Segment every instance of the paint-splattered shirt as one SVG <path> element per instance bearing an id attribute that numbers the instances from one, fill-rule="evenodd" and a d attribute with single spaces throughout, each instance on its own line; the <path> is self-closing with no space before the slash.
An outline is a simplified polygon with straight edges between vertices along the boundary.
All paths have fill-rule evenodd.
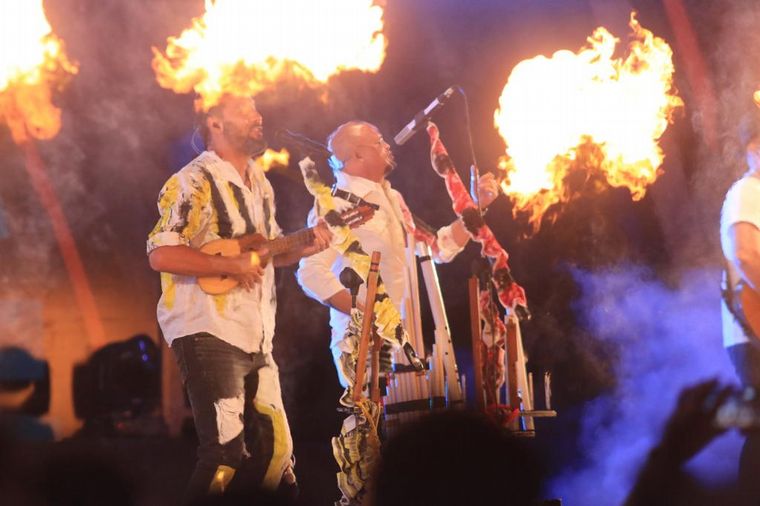
<path id="1" fill-rule="evenodd" d="M 161 191 L 158 200 L 160 219 L 147 239 L 147 253 L 160 246 L 186 245 L 197 249 L 213 239 L 236 237 L 256 232 L 270 239 L 280 236 L 281 231 L 275 220 L 275 206 L 273 190 L 260 167 L 251 160 L 245 175 L 250 184 L 250 190 L 233 166 L 211 151 L 205 151 L 168 180 Z M 157 310 L 158 320 L 165 338 L 169 345 L 176 338 L 200 332 L 207 332 L 249 353 L 258 352 L 271 353 L 275 322 L 276 298 L 273 267 L 270 261 L 264 271 L 262 282 L 249 291 L 238 287 L 222 295 L 213 296 L 205 293 L 199 288 L 195 277 L 165 273 L 161 273 L 162 293 Z"/>
<path id="2" fill-rule="evenodd" d="M 419 300 L 413 300 L 417 293 L 413 288 L 417 285 L 415 238 L 412 231 L 413 225 L 411 214 L 401 194 L 393 188 L 386 179 L 379 183 L 338 171 L 336 175 L 336 186 L 378 206 L 378 210 L 368 222 L 353 230 L 365 252 L 381 251 L 380 273 L 389 297 L 404 318 L 406 328 L 411 331 L 409 312 L 415 307 L 419 308 Z M 314 255 L 301 259 L 297 273 L 297 279 L 307 295 L 323 303 L 333 295 L 345 289 L 339 280 L 340 273 L 348 264 L 335 248 L 329 248 Z M 433 257 L 436 262 L 449 262 L 464 248 L 454 240 L 451 225 L 439 229 L 433 240 Z M 350 316 L 331 307 L 330 312 L 330 324 L 332 329 L 331 346 L 334 354 L 340 351 L 337 347 L 343 338 L 350 321 Z M 347 201 L 336 198 L 340 211 L 351 206 Z M 366 296 L 366 288 L 363 284 L 359 289 L 358 300 L 363 301 Z M 316 225 L 316 216 L 313 209 L 309 216 L 309 226 Z"/>

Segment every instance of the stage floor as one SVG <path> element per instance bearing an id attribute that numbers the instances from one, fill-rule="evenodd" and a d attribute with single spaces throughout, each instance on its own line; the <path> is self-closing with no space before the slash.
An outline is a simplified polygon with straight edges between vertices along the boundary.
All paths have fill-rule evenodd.
<path id="1" fill-rule="evenodd" d="M 11 473 L 17 473 L 13 480 L 16 486 L 34 490 L 38 493 L 51 489 L 89 487 L 92 492 L 115 497 L 111 505 L 124 504 L 121 500 L 126 499 L 125 487 L 131 491 L 137 506 L 172 506 L 178 504 L 195 462 L 195 442 L 190 438 L 138 437 L 109 438 L 90 437 L 86 438 L 73 438 L 53 443 L 15 443 L 11 449 L 0 450 L 1 469 L 6 477 Z M 335 479 L 336 466 L 332 458 L 329 441 L 302 441 L 296 445 L 296 468 L 300 489 L 299 504 L 314 506 L 331 505 L 339 495 Z M 16 506 L 6 501 L 10 496 L 4 492 L 3 505 Z M 0 485 L 0 491 L 7 487 Z"/>

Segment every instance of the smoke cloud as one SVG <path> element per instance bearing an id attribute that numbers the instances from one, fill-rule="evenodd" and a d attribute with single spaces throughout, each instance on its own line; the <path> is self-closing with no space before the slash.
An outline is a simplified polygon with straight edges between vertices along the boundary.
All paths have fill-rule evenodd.
<path id="1" fill-rule="evenodd" d="M 700 380 L 716 377 L 726 382 L 736 383 L 732 368 L 722 347 L 720 317 L 719 272 L 714 269 L 685 270 L 669 282 L 659 279 L 646 266 L 625 265 L 595 272 L 575 270 L 574 277 L 582 292 L 575 307 L 581 316 L 580 324 L 601 341 L 612 345 L 618 350 L 613 369 L 617 379 L 614 389 L 585 405 L 580 440 L 584 463 L 577 469 L 564 472 L 555 478 L 551 485 L 552 492 L 572 505 L 598 505 L 601 496 L 606 504 L 619 504 L 625 498 L 647 453 L 655 443 L 681 389 Z M 705 483 L 718 483 L 734 479 L 741 440 L 736 434 L 726 434 L 710 445 L 689 464 L 690 469 Z"/>

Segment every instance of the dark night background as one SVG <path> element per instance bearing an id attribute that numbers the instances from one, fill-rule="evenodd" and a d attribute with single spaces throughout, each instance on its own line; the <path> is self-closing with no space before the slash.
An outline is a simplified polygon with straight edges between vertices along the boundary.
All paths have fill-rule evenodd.
<path id="1" fill-rule="evenodd" d="M 682 386 L 712 375 L 734 380 L 721 347 L 718 282 L 721 258 L 718 246 L 719 209 L 725 190 L 743 170 L 739 142 L 760 118 L 750 96 L 760 83 L 760 5 L 753 1 L 683 0 L 707 72 L 700 83 L 692 80 L 664 5 L 678 2 L 597 0 L 388 0 L 386 11 L 387 60 L 377 74 L 345 73 L 328 83 L 328 102 L 290 82 L 257 97 L 268 135 L 283 126 L 322 141 L 339 124 L 354 117 L 376 123 L 388 140 L 431 99 L 453 83 L 463 86 L 470 100 L 475 147 L 482 171 L 492 170 L 505 148 L 492 123 L 499 95 L 511 70 L 520 60 L 562 49 L 578 50 L 596 26 L 604 25 L 626 45 L 629 11 L 635 8 L 642 26 L 668 41 L 674 49 L 675 85 L 686 104 L 660 141 L 665 153 L 664 172 L 642 201 L 633 202 L 627 189 L 587 190 L 532 235 L 525 219 L 513 219 L 509 201 L 501 196 L 485 218 L 510 256 L 513 275 L 525 287 L 534 318 L 521 329 L 534 377 L 551 370 L 557 419 L 538 421 L 535 445 L 546 458 L 551 475 L 546 494 L 576 505 L 619 502 Z M 56 138 L 39 145 L 102 304 L 117 306 L 113 319 L 123 318 L 131 306 L 150 316 L 159 295 L 158 277 L 147 268 L 144 240 L 158 217 L 155 200 L 164 181 L 194 156 L 189 141 L 193 126 L 192 99 L 158 87 L 151 68 L 151 47 L 164 48 L 166 37 L 178 33 L 203 11 L 202 0 L 47 0 L 44 5 L 53 30 L 65 41 L 68 54 L 81 68 L 55 102 L 63 109 L 63 128 Z M 291 268 L 279 271 L 276 350 L 306 504 L 328 504 L 336 494 L 329 440 L 342 420 L 334 408 L 340 392 L 328 349 L 327 309 L 302 295 Z M 44 214 L 26 179 L 22 157 L 4 126 L 0 129 L 1 174 L 0 193 L 0 297 L 10 299 L 22 294 L 51 303 L 61 303 L 67 280 Z M 454 219 L 443 183 L 430 168 L 426 136 L 420 135 L 394 150 L 399 167 L 390 178 L 417 215 L 437 227 Z M 461 372 L 470 372 L 466 279 L 479 250 L 472 244 L 451 264 L 438 267 Z M 269 173 L 278 199 L 278 222 L 288 232 L 302 227 L 311 201 L 293 161 L 290 168 Z M 712 484 L 732 478 L 738 454 L 738 438 L 731 433 L 713 444 L 693 462 L 694 472 Z M 464 178 L 469 161 L 463 102 L 459 96 L 436 115 L 443 139 Z M 82 360 L 88 352 L 80 336 L 68 336 L 63 329 L 53 339 L 70 342 Z M 152 481 L 160 480 L 161 457 L 146 450 L 139 457 L 153 462 Z M 716 103 L 700 101 L 707 88 Z M 155 323 L 141 331 L 156 336 Z"/>

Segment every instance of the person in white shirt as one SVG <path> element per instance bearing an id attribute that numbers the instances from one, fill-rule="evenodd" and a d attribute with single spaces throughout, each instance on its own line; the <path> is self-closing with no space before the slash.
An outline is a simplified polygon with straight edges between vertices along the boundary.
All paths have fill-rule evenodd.
<path id="1" fill-rule="evenodd" d="M 748 170 L 728 191 L 722 207 L 720 227 L 721 244 L 726 263 L 722 308 L 723 343 L 743 386 L 753 388 L 756 395 L 760 395 L 760 342 L 734 303 L 736 295 L 734 290 L 740 282 L 755 292 L 760 292 L 760 138 L 756 138 L 747 145 L 746 154 Z M 755 478 L 760 465 L 760 434 L 750 433 L 745 441 L 740 461 L 739 480 L 744 492 L 753 498 L 755 504 L 760 498 L 760 482 Z"/>
<path id="2" fill-rule="evenodd" d="M 410 212 L 401 194 L 391 186 L 385 177 L 395 168 L 395 161 L 389 146 L 376 126 L 362 121 L 351 121 L 339 126 L 328 138 L 328 147 L 332 155 L 330 162 L 337 180 L 333 192 L 338 212 L 364 200 L 378 208 L 371 220 L 353 230 L 365 252 L 379 251 L 381 255 L 379 271 L 389 297 L 404 319 L 411 292 L 410 269 L 415 269 L 415 225 Z M 330 322 L 332 333 L 330 345 L 340 382 L 344 387 L 348 385 L 341 371 L 341 353 L 350 353 L 350 346 L 344 339 L 350 321 L 351 293 L 339 282 L 339 275 L 347 263 L 335 248 L 328 248 L 300 261 L 297 277 L 299 283 L 307 295 L 330 307 Z M 449 262 L 464 248 L 470 237 L 461 221 L 457 219 L 453 223 L 438 230 L 432 245 L 434 259 L 438 262 Z M 485 208 L 498 196 L 497 183 L 491 174 L 481 177 L 480 186 L 481 205 Z M 341 504 L 353 504 L 357 498 L 345 497 L 345 491 Z M 364 284 L 356 300 L 363 301 L 365 297 Z M 309 217 L 310 224 L 314 222 L 316 215 L 313 209 Z"/>
<path id="3" fill-rule="evenodd" d="M 229 257 L 210 255 L 198 250 L 203 244 L 216 239 L 234 239 L 255 232 L 271 240 L 283 234 L 276 222 L 273 190 L 260 167 L 251 158 L 264 148 L 263 121 L 251 98 L 226 95 L 202 117 L 201 128 L 208 149 L 171 177 L 161 190 L 158 201 L 160 219 L 149 236 L 147 248 L 151 267 L 161 273 L 162 295 L 156 311 L 163 335 L 175 354 L 191 405 L 199 441 L 198 460 L 186 492 L 185 502 L 192 503 L 210 493 L 220 493 L 229 488 L 232 479 L 245 461 L 246 476 L 237 480 L 272 490 L 282 486 L 293 494 L 297 489 L 291 463 L 292 441 L 282 402 L 277 366 L 272 357 L 276 304 L 274 267 L 291 263 L 325 248 L 331 238 L 323 222 L 315 228 L 315 241 L 304 248 L 277 256 L 263 267 L 251 252 Z M 237 287 L 222 295 L 208 295 L 198 286 L 197 276 L 229 276 L 240 282 Z"/>

